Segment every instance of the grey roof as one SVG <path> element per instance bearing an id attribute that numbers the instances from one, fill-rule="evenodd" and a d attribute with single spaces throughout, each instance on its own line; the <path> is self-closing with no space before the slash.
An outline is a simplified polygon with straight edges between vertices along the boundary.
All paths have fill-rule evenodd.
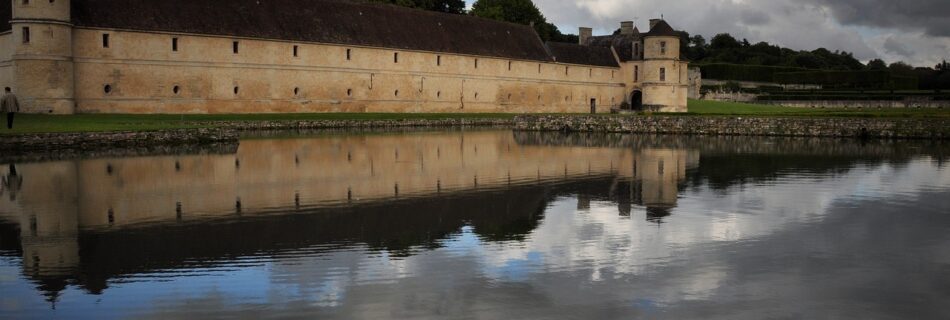
<path id="1" fill-rule="evenodd" d="M 556 42 L 549 42 L 545 44 L 556 62 L 610 67 L 619 67 L 618 63 L 609 47 L 581 45 L 577 44 Z"/>
<path id="2" fill-rule="evenodd" d="M 658 36 L 669 36 L 678 37 L 679 35 L 676 30 L 675 30 L 664 20 L 659 20 L 651 29 L 645 36 L 647 37 Z"/>
<path id="3" fill-rule="evenodd" d="M 617 35 L 597 36 L 589 38 L 587 45 L 601 47 L 613 47 L 616 51 L 622 62 L 625 62 L 633 60 L 633 43 L 640 42 L 640 35 L 636 34 L 615 34 Z"/>
<path id="4" fill-rule="evenodd" d="M 540 39 L 531 27 L 470 16 L 419 10 L 392 5 L 338 0 L 72 0 L 73 23 L 78 26 L 190 33 L 340 44 L 440 52 L 543 61 L 550 60 Z"/>

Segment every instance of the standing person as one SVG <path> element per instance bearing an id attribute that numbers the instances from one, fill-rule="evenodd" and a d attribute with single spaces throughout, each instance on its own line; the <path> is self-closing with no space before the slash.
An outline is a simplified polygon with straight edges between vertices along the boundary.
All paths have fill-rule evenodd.
<path id="1" fill-rule="evenodd" d="M 0 101 L 0 112 L 6 113 L 7 117 L 7 125 L 8 129 L 12 129 L 14 117 L 15 113 L 19 112 L 19 103 L 16 97 L 12 92 L 10 87 L 5 87 L 5 93 Z"/>

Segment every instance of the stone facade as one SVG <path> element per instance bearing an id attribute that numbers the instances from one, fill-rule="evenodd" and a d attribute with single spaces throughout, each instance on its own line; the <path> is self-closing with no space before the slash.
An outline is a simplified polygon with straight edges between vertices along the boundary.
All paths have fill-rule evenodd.
<path id="1" fill-rule="evenodd" d="M 526 27 L 475 18 L 442 15 L 389 6 L 328 0 L 313 1 L 314 6 L 331 5 L 357 12 L 367 20 L 353 23 L 371 24 L 385 14 L 419 15 L 447 27 L 475 24 L 506 31 L 508 35 L 475 35 L 485 42 L 498 37 L 501 49 L 453 48 L 455 34 L 418 35 L 432 38 L 421 44 L 359 43 L 359 37 L 345 38 L 338 43 L 325 43 L 335 35 L 333 26 L 316 25 L 311 27 L 328 29 L 325 38 L 310 35 L 297 38 L 261 38 L 258 33 L 236 34 L 238 30 L 199 30 L 159 26 L 150 31 L 138 24 L 118 25 L 121 18 L 90 22 L 88 15 L 104 15 L 93 1 L 12 1 L 11 29 L 0 34 L 0 86 L 13 87 L 28 113 L 262 113 L 285 112 L 607 112 L 632 98 L 631 92 L 641 91 L 643 104 L 663 111 L 685 111 L 686 64 L 679 61 L 678 39 L 665 36 L 645 37 L 646 58 L 631 62 L 609 61 L 579 57 L 560 59 Z M 597 57 L 612 56 L 613 48 L 603 48 Z M 662 55 L 656 47 L 662 42 L 669 46 Z M 659 81 L 659 68 L 664 68 L 666 81 Z M 129 14 L 119 9 L 114 15 Z"/>

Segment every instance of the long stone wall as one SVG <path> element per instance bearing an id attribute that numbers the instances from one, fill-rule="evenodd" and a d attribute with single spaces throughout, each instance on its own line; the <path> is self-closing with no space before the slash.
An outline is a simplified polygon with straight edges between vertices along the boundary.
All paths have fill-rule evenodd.
<path id="1" fill-rule="evenodd" d="M 891 119 L 869 118 L 788 118 L 766 117 L 715 117 L 669 116 L 630 117 L 626 116 L 547 116 L 526 115 L 515 118 L 514 130 L 527 131 L 605 132 L 674 134 L 718 135 L 777 136 L 838 137 L 933 139 L 950 139 L 950 119 Z"/>
<path id="2" fill-rule="evenodd" d="M 591 99 L 595 101 L 598 112 L 605 112 L 624 101 L 625 90 L 620 68 L 616 68 L 390 49 L 196 35 L 135 32 L 117 30 L 76 28 L 73 32 L 77 113 L 253 113 L 288 112 L 590 112 Z M 103 47 L 103 37 L 107 33 L 109 46 Z"/>
<path id="3" fill-rule="evenodd" d="M 789 107 L 812 108 L 855 108 L 859 109 L 892 108 L 950 108 L 950 100 L 912 99 L 906 99 L 902 100 L 806 100 L 768 101 L 759 101 L 756 103 L 779 105 Z"/>

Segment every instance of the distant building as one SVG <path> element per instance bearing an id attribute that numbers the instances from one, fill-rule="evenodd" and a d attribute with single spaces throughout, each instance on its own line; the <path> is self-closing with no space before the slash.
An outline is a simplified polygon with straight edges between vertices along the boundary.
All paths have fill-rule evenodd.
<path id="1" fill-rule="evenodd" d="M 606 112 L 627 102 L 634 109 L 674 112 L 686 111 L 687 66 L 679 57 L 679 39 L 675 31 L 663 20 L 651 20 L 651 31 L 641 34 L 627 21 L 620 35 L 593 37 L 587 28 L 581 44 L 543 43 L 531 27 L 467 16 L 417 10 L 389 5 L 333 0 L 232 0 L 225 2 L 209 0 L 122 1 L 118 0 L 16 0 L 0 6 L 0 87 L 12 86 L 29 113 L 207 113 L 328 112 Z"/>

